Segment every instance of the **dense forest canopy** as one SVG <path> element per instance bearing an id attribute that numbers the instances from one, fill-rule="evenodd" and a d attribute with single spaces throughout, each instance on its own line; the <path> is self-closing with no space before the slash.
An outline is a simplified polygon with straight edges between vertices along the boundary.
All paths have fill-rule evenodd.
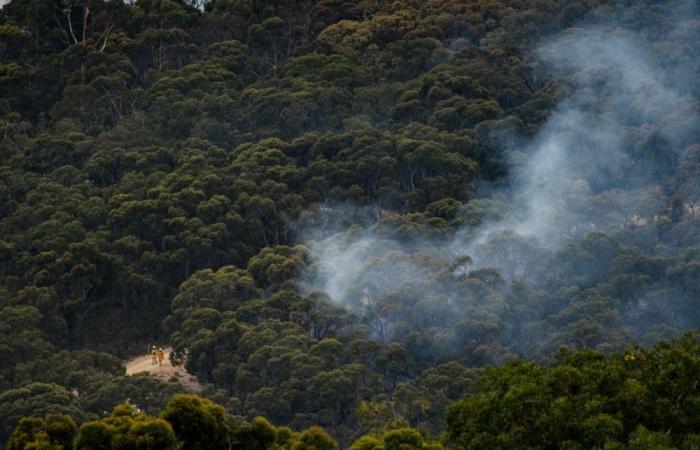
<path id="1" fill-rule="evenodd" d="M 0 441 L 9 448 L 187 448 L 310 449 L 700 448 L 700 351 L 696 331 L 700 327 L 700 8 L 693 0 L 291 0 L 12 0 L 0 10 Z M 196 398 L 176 378 L 165 382 L 145 375 L 126 376 L 121 362 L 155 344 L 171 347 L 204 387 Z"/>

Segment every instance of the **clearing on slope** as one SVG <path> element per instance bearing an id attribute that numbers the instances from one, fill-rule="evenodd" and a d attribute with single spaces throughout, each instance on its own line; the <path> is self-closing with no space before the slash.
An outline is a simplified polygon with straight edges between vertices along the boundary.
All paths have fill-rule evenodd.
<path id="1" fill-rule="evenodd" d="M 151 355 L 146 355 L 140 356 L 125 362 L 126 374 L 131 375 L 145 372 L 160 379 L 166 381 L 174 377 L 181 383 L 190 389 L 196 392 L 201 392 L 202 387 L 198 382 L 195 377 L 188 373 L 183 365 L 173 366 L 170 362 L 170 357 L 171 348 L 164 348 L 165 358 L 162 365 L 152 363 Z"/>

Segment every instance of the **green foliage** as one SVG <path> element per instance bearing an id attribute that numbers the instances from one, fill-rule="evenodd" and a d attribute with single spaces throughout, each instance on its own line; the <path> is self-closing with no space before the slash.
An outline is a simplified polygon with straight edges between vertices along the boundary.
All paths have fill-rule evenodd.
<path id="1" fill-rule="evenodd" d="M 188 449 L 222 448 L 226 446 L 228 430 L 224 409 L 208 400 L 189 395 L 176 395 L 169 402 L 161 414 L 162 418 L 171 424 L 178 440 Z"/>
<path id="2" fill-rule="evenodd" d="M 80 450 L 95 449 L 112 449 L 133 448 L 153 450 L 173 450 L 179 447 L 172 426 L 165 420 L 154 418 L 138 412 L 132 406 L 122 405 L 116 408 L 108 418 L 98 421 L 86 422 L 81 426 L 75 441 L 75 448 Z"/>
<path id="3" fill-rule="evenodd" d="M 582 352 L 552 367 L 509 361 L 519 356 L 549 362 L 560 347 L 612 354 L 635 342 L 646 346 L 700 326 L 700 150 L 696 111 L 700 95 L 698 74 L 697 12 L 678 1 L 633 2 L 544 0 L 347 0 L 139 0 L 135 2 L 11 0 L 0 12 L 0 441 L 17 448 L 69 447 L 70 417 L 79 425 L 78 448 L 159 448 L 332 449 L 440 448 L 429 438 L 443 431 L 445 406 L 466 394 L 473 395 L 450 409 L 450 439 L 458 448 L 699 447 L 693 408 L 696 394 L 682 387 L 696 368 L 691 343 L 641 352 L 667 370 L 654 372 L 652 363 Z M 479 226 L 506 215 L 509 199 L 486 196 L 492 187 L 518 184 L 508 172 L 530 158 L 526 145 L 580 78 L 597 79 L 598 73 L 546 72 L 535 56 L 537 43 L 596 20 L 644 44 L 669 80 L 678 66 L 685 69 L 680 95 L 689 101 L 659 122 L 632 113 L 624 122 L 626 169 L 589 187 L 581 183 L 568 197 L 594 231 L 560 249 L 507 231 L 479 241 L 472 256 L 439 250 L 479 236 Z M 184 395 L 185 386 L 144 376 L 125 376 L 120 360 L 143 352 L 146 344 L 169 342 L 214 402 Z M 336 251 L 354 254 L 359 270 L 319 265 L 319 252 Z M 316 292 L 332 269 L 341 272 L 343 305 L 335 292 Z M 667 32 L 677 16 L 686 18 L 686 25 Z M 460 408 L 484 414 L 457 418 Z M 304 432 L 275 427 L 257 415 Z M 476 380 L 486 374 L 479 394 Z M 647 185 L 649 173 L 660 183 Z"/>
<path id="4" fill-rule="evenodd" d="M 698 439 L 698 388 L 696 380 L 700 365 L 700 341 L 697 334 L 686 334 L 681 339 L 660 343 L 650 350 L 631 347 L 625 352 L 609 356 L 587 350 L 573 352 L 561 351 L 553 365 L 539 365 L 524 360 L 514 361 L 499 367 L 489 366 L 482 374 L 477 391 L 450 405 L 446 413 L 447 425 L 443 444 L 448 448 L 627 448 L 631 449 L 694 448 Z M 262 416 L 247 423 L 233 417 L 220 406 L 206 399 L 192 395 L 174 395 L 160 414 L 160 419 L 140 412 L 128 404 L 119 405 L 104 419 L 84 422 L 78 430 L 71 416 L 51 413 L 44 418 L 26 417 L 20 420 L 7 444 L 9 449 L 26 449 L 40 444 L 48 448 L 71 448 L 75 438 L 75 448 L 87 449 L 98 448 L 208 448 L 314 450 L 338 450 L 338 444 L 320 427 L 312 426 L 301 432 L 273 426 Z M 444 445 L 427 437 L 424 432 L 404 426 L 387 423 L 375 423 L 371 432 L 348 443 L 350 450 L 440 450 Z M 438 375 L 448 376 L 456 370 L 455 363 L 436 372 L 424 375 L 433 389 L 445 382 Z M 365 416 L 380 412 L 379 405 L 362 405 Z M 314 387 L 327 403 L 333 401 L 330 393 Z M 393 409 L 399 408 L 401 394 L 395 394 Z"/>
<path id="5" fill-rule="evenodd" d="M 26 417 L 21 419 L 15 430 L 7 443 L 7 450 L 44 449 L 68 449 L 72 448 L 73 440 L 78 430 L 76 424 L 70 416 L 57 414 L 49 414 L 44 418 Z"/>
<path id="6" fill-rule="evenodd" d="M 410 428 L 400 428 L 382 432 L 372 436 L 364 436 L 352 444 L 348 450 L 401 450 L 405 449 L 416 450 L 442 450 L 443 446 L 437 442 L 431 441 L 418 431 Z"/>
<path id="7" fill-rule="evenodd" d="M 291 447 L 295 450 L 338 450 L 338 445 L 322 428 L 316 427 L 312 427 L 301 433 L 298 443 Z"/>
<path id="8" fill-rule="evenodd" d="M 80 408 L 76 399 L 69 391 L 58 385 L 41 383 L 31 383 L 19 388 L 6 390 L 0 396 L 0 423 L 4 424 L 0 430 L 0 438 L 4 443 L 10 437 L 15 427 L 23 417 L 36 416 L 43 416 L 49 414 L 59 415 L 50 419 L 45 419 L 43 423 L 29 421 L 23 425 L 20 434 L 31 436 L 49 432 L 45 429 L 54 425 L 58 426 L 65 420 L 62 416 L 68 416 L 77 421 L 81 421 L 91 417 Z M 60 434 L 55 436 L 41 437 L 45 440 L 60 439 L 61 430 L 56 430 Z M 18 446 L 28 437 L 18 436 Z"/>
<path id="9" fill-rule="evenodd" d="M 18 294 L 25 288 L 41 287 L 57 309 L 41 311 L 59 338 L 115 352 L 156 337 L 146 317 L 165 317 L 174 288 L 198 270 L 234 264 L 244 268 L 263 247 L 293 244 L 301 212 L 323 201 L 379 202 L 393 209 L 417 211 L 447 196 L 464 199 L 478 175 L 495 170 L 493 155 L 485 158 L 475 134 L 467 128 L 502 114 L 517 114 L 516 107 L 532 93 L 519 93 L 506 102 L 501 92 L 537 89 L 514 74 L 526 64 L 518 54 L 476 49 L 449 60 L 447 48 L 466 30 L 474 31 L 474 39 L 494 32 L 495 25 L 479 15 L 479 6 L 450 3 L 440 15 L 429 5 L 340 5 L 323 2 L 212 2 L 202 11 L 178 2 L 143 2 L 137 5 L 73 2 L 61 9 L 16 0 L 2 12 L 2 31 L 11 45 L 4 50 L 2 79 L 8 110 L 1 121 L 8 137 L 2 141 L 3 173 L 14 173 L 4 185 L 2 240 L 8 255 L 3 257 L 3 275 L 20 305 L 28 302 Z M 423 111 L 413 119 L 421 123 L 391 123 L 388 110 L 400 98 L 415 98 Z M 269 279 L 257 281 L 263 289 L 290 276 L 297 269 L 289 266 Z M 464 64 L 483 59 L 490 69 L 464 75 Z M 456 112 L 471 117 L 458 132 L 447 117 Z M 526 5 L 510 10 L 499 4 L 496 16 L 525 15 Z M 545 12 L 534 22 L 565 24 L 567 19 Z M 117 330 L 107 325 L 128 320 L 133 326 Z M 505 69 L 510 72 L 496 80 L 493 75 Z M 515 67 L 506 57 L 521 58 Z M 509 82 L 519 87 L 502 90 Z M 38 126 L 44 116 L 49 126 Z"/>
<path id="10" fill-rule="evenodd" d="M 255 417 L 250 424 L 245 424 L 234 431 L 232 437 L 234 448 L 240 449 L 265 450 L 269 448 L 275 443 L 276 437 L 276 430 L 264 417 Z"/>
<path id="11" fill-rule="evenodd" d="M 691 442 L 698 425 L 697 412 L 698 386 L 693 380 L 700 368 L 700 342 L 697 336 L 689 334 L 677 341 L 658 344 L 653 350 L 631 348 L 625 353 L 606 358 L 597 353 L 586 351 L 560 355 L 558 363 L 547 367 L 521 361 L 485 370 L 478 393 L 451 405 L 447 412 L 447 442 L 451 447 L 469 449 L 492 448 L 562 448 L 576 443 L 582 448 L 675 448 Z"/>

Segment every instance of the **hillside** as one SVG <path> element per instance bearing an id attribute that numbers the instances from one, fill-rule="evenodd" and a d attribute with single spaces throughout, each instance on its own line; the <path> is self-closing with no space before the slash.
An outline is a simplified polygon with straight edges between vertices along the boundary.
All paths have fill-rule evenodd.
<path id="1" fill-rule="evenodd" d="M 59 448 L 119 448 L 155 438 L 150 448 L 348 448 L 361 449 L 426 448 L 699 448 L 693 417 L 700 388 L 673 384 L 700 377 L 696 333 L 700 328 L 700 12 L 696 1 L 530 0 L 210 0 L 11 0 L 0 11 L 0 444 L 18 450 L 43 440 Z M 150 375 L 129 370 L 153 341 L 172 349 L 186 365 Z M 178 414 L 202 415 L 202 429 L 184 431 Z M 641 365 L 639 355 L 658 360 L 669 372 Z M 195 436 L 217 436 L 209 445 Z"/>

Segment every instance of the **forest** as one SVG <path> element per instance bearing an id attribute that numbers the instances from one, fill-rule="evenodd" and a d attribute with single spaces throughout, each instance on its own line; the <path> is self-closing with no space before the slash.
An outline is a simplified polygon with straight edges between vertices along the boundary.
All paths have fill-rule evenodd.
<path id="1" fill-rule="evenodd" d="M 700 4 L 689 0 L 12 0 L 0 8 L 0 447 L 15 450 L 107 449 L 364 450 L 548 449 L 700 450 Z M 196 392 L 175 377 L 164 381 L 145 374 L 125 375 L 124 360 L 147 353 L 152 344 L 171 348 L 203 388 Z"/>

